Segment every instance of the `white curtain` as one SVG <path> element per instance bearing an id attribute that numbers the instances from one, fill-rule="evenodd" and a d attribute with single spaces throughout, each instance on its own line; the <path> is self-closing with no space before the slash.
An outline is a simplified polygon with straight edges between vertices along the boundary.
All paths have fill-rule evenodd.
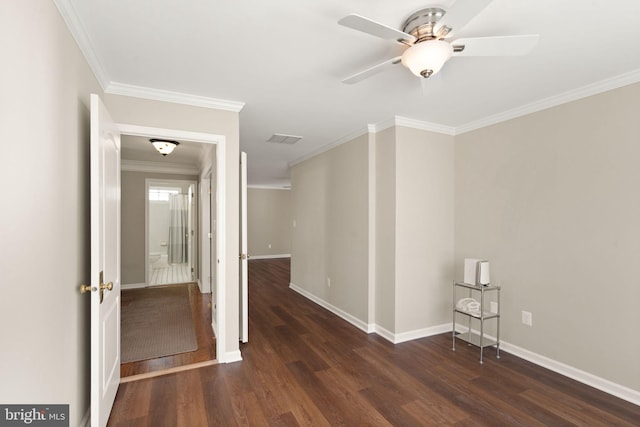
<path id="1" fill-rule="evenodd" d="M 170 220 L 169 231 L 168 254 L 168 262 L 174 264 L 185 263 L 188 259 L 187 251 L 188 247 L 187 241 L 188 237 L 188 221 L 187 196 L 179 194 L 169 195 L 169 204 Z"/>

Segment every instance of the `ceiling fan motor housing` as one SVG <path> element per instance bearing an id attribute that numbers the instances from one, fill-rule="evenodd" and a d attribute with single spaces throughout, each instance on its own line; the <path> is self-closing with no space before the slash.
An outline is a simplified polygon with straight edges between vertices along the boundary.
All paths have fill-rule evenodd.
<path id="1" fill-rule="evenodd" d="M 442 9 L 438 8 L 426 8 L 413 13 L 404 22 L 402 31 L 415 37 L 416 39 L 416 43 L 443 37 L 444 35 L 437 37 L 434 33 L 435 24 L 447 13 Z"/>

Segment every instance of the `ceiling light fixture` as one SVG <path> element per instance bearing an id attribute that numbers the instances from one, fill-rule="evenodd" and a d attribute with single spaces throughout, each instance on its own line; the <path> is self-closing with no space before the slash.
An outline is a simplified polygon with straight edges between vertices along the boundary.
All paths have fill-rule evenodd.
<path id="1" fill-rule="evenodd" d="M 453 48 L 451 44 L 445 41 L 434 39 L 417 43 L 408 48 L 402 55 L 402 64 L 409 69 L 415 75 L 419 77 L 427 78 L 437 73 L 442 67 L 451 57 L 453 52 Z"/>
<path id="2" fill-rule="evenodd" d="M 165 156 L 172 153 L 175 148 L 179 145 L 179 142 L 171 140 L 159 139 L 153 138 L 149 140 L 158 152 Z"/>

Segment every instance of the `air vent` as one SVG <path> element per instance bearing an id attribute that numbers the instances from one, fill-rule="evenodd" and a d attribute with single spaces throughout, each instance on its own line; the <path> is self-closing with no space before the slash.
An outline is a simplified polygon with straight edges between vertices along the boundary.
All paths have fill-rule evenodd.
<path id="1" fill-rule="evenodd" d="M 303 138 L 300 136 L 289 135 L 281 134 L 275 134 L 266 141 L 270 143 L 286 144 L 291 145 L 296 143 Z"/>

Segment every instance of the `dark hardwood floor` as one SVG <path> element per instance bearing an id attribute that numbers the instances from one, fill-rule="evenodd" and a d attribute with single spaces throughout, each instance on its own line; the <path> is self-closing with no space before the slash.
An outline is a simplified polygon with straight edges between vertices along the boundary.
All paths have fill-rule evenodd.
<path id="1" fill-rule="evenodd" d="M 187 286 L 189 291 L 189 296 L 198 347 L 196 351 L 184 353 L 158 358 L 121 364 L 121 377 L 127 377 L 141 374 L 145 374 L 211 360 L 215 359 L 216 351 L 216 346 L 211 324 L 211 294 L 201 294 L 196 283 L 190 283 L 179 286 Z M 124 307 L 127 303 L 127 290 L 122 290 L 122 304 Z"/>
<path id="2" fill-rule="evenodd" d="M 212 426 L 261 425 L 286 426 L 307 425 L 330 426 L 426 426 L 437 425 L 478 426 L 520 425 L 533 426 L 609 426 L 640 425 L 640 407 L 614 397 L 503 352 L 500 359 L 495 359 L 495 353 L 488 349 L 483 366 L 478 364 L 478 349 L 461 345 L 452 353 L 450 333 L 394 345 L 374 334 L 366 334 L 289 289 L 289 259 L 276 260 L 254 260 L 249 263 L 250 305 L 250 343 L 241 346 L 243 362 L 208 367 L 120 385 L 108 426 Z"/>

